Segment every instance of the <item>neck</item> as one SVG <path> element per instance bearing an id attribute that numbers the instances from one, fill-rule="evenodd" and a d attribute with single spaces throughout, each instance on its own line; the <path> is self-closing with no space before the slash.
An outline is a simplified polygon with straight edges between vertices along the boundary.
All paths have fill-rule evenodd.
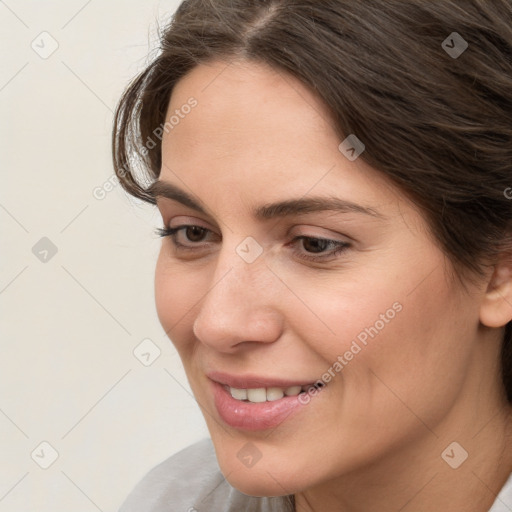
<path id="1" fill-rule="evenodd" d="M 299 494 L 295 496 L 295 512 L 364 512 L 371 510 L 390 512 L 413 510 L 417 512 L 428 512 L 447 509 L 468 512 L 488 512 L 501 489 L 512 472 L 512 406 L 502 400 L 494 403 L 482 402 L 472 409 L 473 414 L 463 414 L 455 409 L 433 431 L 426 427 L 420 439 L 414 439 L 389 455 L 362 468 Z M 456 421 L 452 418 L 464 418 L 464 421 Z"/>

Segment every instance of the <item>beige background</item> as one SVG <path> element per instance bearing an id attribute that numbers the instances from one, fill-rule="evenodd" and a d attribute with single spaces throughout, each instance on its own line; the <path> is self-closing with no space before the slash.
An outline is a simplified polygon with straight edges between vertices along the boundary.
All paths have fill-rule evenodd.
<path id="1" fill-rule="evenodd" d="M 179 1 L 73 0 L 9 0 L 0 3 L 0 157 L 2 177 L 0 196 L 1 261 L 0 282 L 0 451 L 0 512 L 84 512 L 116 510 L 131 489 L 150 468 L 173 453 L 208 435 L 202 416 L 192 396 L 178 357 L 157 319 L 153 296 L 153 272 L 160 241 L 152 231 L 159 223 L 156 208 L 130 200 L 118 186 L 97 200 L 92 192 L 112 178 L 110 139 L 113 109 L 126 83 L 144 67 L 150 47 L 154 47 L 158 21 L 162 24 L 177 7 Z"/>

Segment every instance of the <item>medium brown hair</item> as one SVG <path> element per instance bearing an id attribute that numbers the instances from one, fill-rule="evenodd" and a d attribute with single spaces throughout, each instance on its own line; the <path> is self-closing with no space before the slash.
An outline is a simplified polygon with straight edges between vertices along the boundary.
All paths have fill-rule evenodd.
<path id="1" fill-rule="evenodd" d="M 116 109 L 113 138 L 114 167 L 125 191 L 147 202 L 156 202 L 145 186 L 158 178 L 162 164 L 161 131 L 174 85 L 198 64 L 214 60 L 245 59 L 266 64 L 296 77 L 328 105 L 340 140 L 353 133 L 366 145 L 360 157 L 395 183 L 421 208 L 434 236 L 460 275 L 482 276 L 487 265 L 495 262 L 498 254 L 512 247 L 512 2 L 507 0 L 442 0 L 433 2 L 421 0 L 184 0 L 162 34 L 159 54 L 128 87 Z M 501 357 L 501 371 L 507 399 L 512 404 L 512 321 L 505 328 Z"/>

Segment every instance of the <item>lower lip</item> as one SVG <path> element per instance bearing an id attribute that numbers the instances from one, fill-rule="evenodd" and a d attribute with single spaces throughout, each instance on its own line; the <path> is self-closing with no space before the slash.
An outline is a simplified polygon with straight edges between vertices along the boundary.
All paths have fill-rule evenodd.
<path id="1" fill-rule="evenodd" d="M 211 381 L 212 383 L 215 405 L 222 420 L 230 426 L 235 428 L 249 430 L 264 430 L 276 427 L 296 414 L 304 405 L 298 400 L 298 396 L 285 396 L 278 400 L 255 403 L 234 399 L 226 388 L 217 382 Z"/>

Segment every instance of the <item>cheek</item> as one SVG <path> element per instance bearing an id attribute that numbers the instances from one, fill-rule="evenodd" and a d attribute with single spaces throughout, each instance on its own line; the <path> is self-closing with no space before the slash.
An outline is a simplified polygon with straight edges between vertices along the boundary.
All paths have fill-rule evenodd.
<path id="1" fill-rule="evenodd" d="M 368 341 L 368 345 L 361 352 L 360 365 L 350 374 L 354 377 L 349 384 L 353 391 L 357 388 L 366 392 L 368 407 L 387 419 L 390 429 L 395 417 L 409 418 L 412 426 L 419 417 L 432 427 L 444 417 L 462 391 L 470 364 L 473 347 L 472 339 L 477 327 L 477 315 L 470 300 L 464 301 L 458 291 L 446 282 L 441 270 L 412 292 L 405 287 L 401 291 L 395 286 L 402 309 L 381 331 Z"/>
<path id="2" fill-rule="evenodd" d="M 193 309 L 204 292 L 199 278 L 200 272 L 193 272 L 183 266 L 172 262 L 165 254 L 165 248 L 162 247 L 155 269 L 155 303 L 158 317 L 162 326 L 180 354 L 186 346 L 190 346 L 188 340 L 192 332 L 191 327 L 193 319 Z"/>
<path id="3" fill-rule="evenodd" d="M 354 398 L 354 405 L 363 398 L 368 405 L 373 401 L 376 412 L 385 404 L 390 405 L 397 411 L 404 408 L 398 397 L 411 406 L 420 409 L 431 403 L 433 408 L 430 412 L 435 415 L 451 403 L 461 389 L 468 368 L 473 347 L 471 339 L 478 327 L 478 310 L 470 299 L 464 299 L 457 287 L 447 283 L 442 266 L 422 282 L 425 273 L 424 266 L 416 268 L 409 267 L 409 276 L 391 272 L 360 281 L 340 280 L 340 286 L 328 285 L 312 288 L 308 294 L 308 305 L 316 316 L 302 307 L 302 314 L 290 313 L 289 318 L 296 318 L 294 331 L 301 334 L 311 350 L 323 360 L 324 368 L 317 365 L 318 370 L 331 374 L 331 381 L 336 382 L 336 392 L 342 393 L 349 401 Z"/>
<path id="4" fill-rule="evenodd" d="M 347 355 L 350 360 L 355 359 L 354 352 L 360 354 L 369 350 L 373 340 L 382 339 L 390 329 L 404 314 L 403 297 L 396 284 L 374 280 L 371 285 L 356 276 L 346 274 L 332 278 L 328 281 L 313 279 L 309 282 L 300 277 L 296 282 L 289 280 L 295 294 L 300 290 L 300 302 L 291 293 L 286 300 L 281 300 L 285 317 L 293 323 L 291 329 L 313 351 L 323 359 L 325 364 L 332 364 L 339 356 L 352 349 L 352 353 Z"/>

